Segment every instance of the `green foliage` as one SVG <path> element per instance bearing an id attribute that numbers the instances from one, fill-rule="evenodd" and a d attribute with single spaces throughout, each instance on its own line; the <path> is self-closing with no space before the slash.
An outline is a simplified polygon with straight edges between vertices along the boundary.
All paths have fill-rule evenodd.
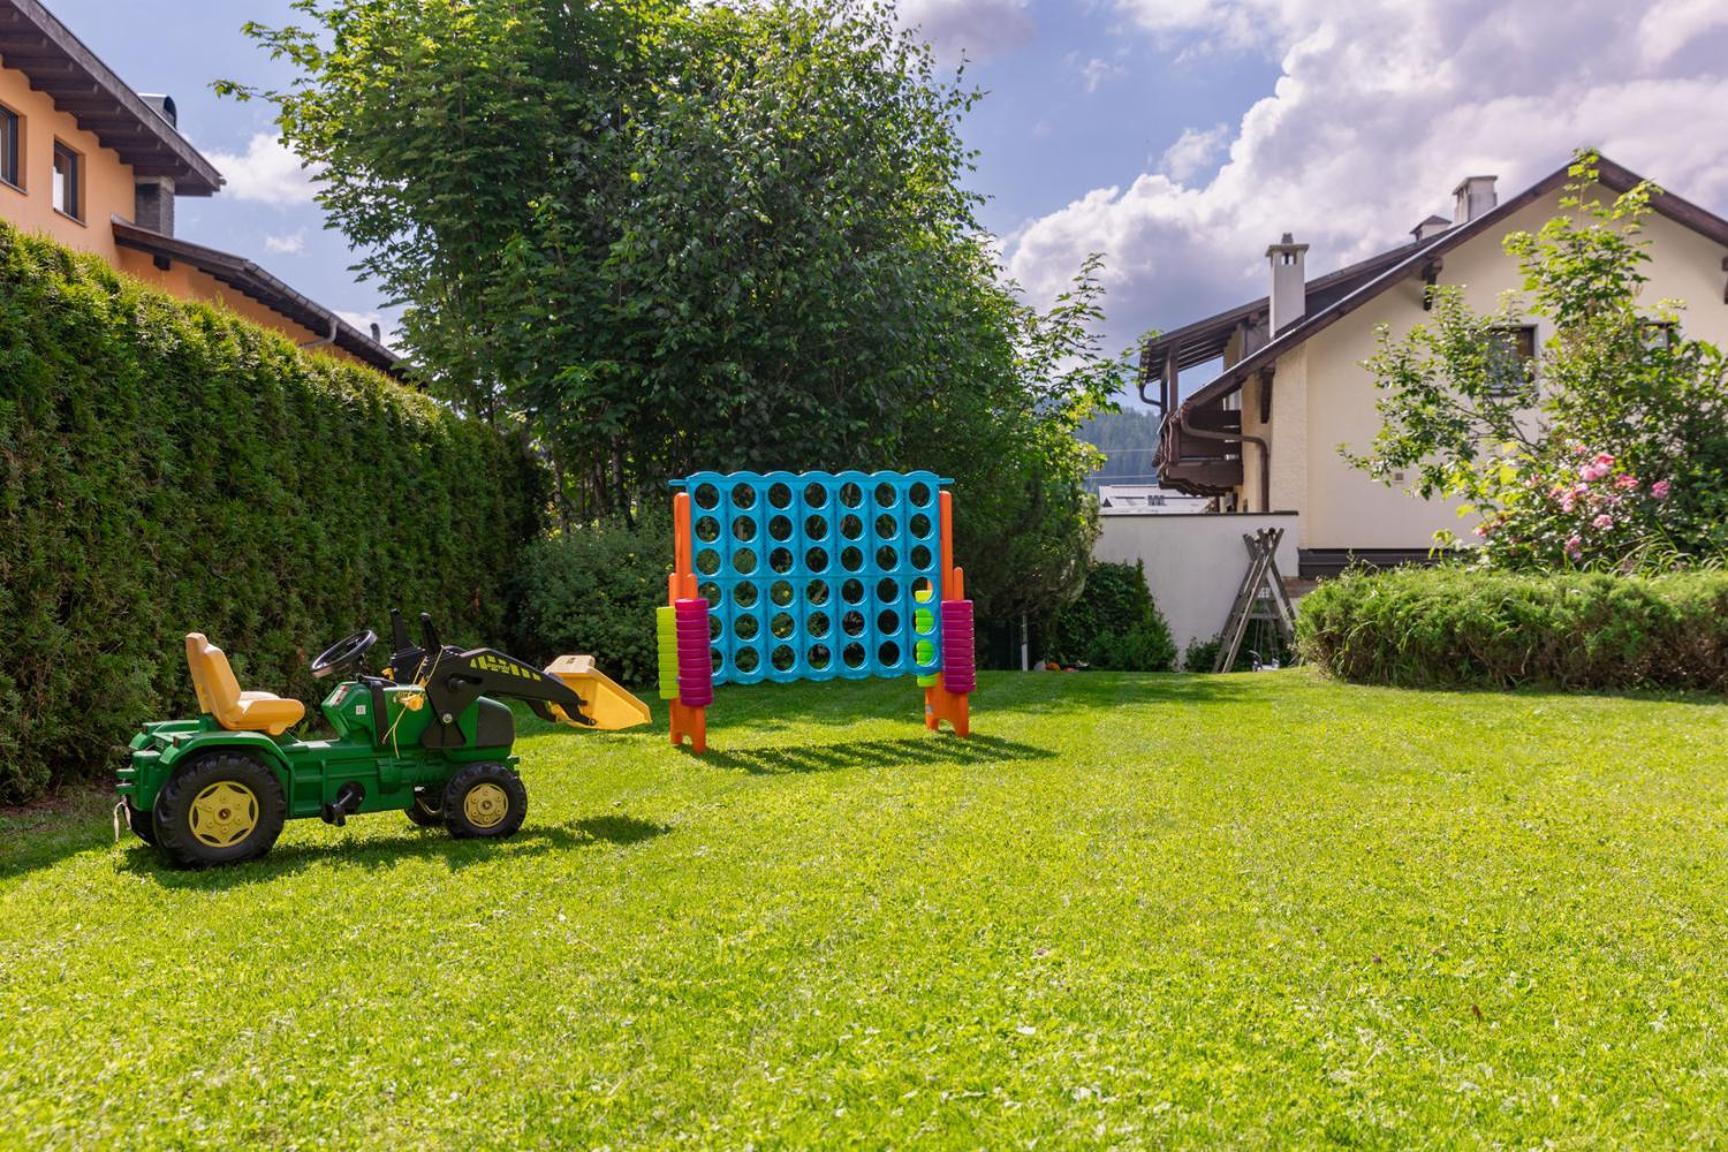
<path id="1" fill-rule="evenodd" d="M 505 843 L 458 842 L 392 814 L 291 823 L 271 857 L 242 869 L 170 874 L 134 838 L 113 845 L 108 797 L 0 815 L 0 1087 L 7 1149 L 279 1150 L 758 1149 L 1640 1149 L 1708 1147 L 1728 1128 L 1728 1093 L 1721 1090 L 1728 882 L 1728 708 L 1714 700 L 1404 692 L 1339 684 L 1295 670 L 1254 676 L 984 675 L 970 742 L 931 736 L 907 681 L 720 688 L 705 761 L 671 753 L 661 707 L 652 728 L 592 735 L 521 719 L 527 825 Z"/>
<path id="2" fill-rule="evenodd" d="M 117 275 L 98 261 L 0 226 L 0 654 L 0 803 L 33 797 L 54 779 L 102 771 L 112 747 L 140 722 L 193 707 L 182 636 L 202 630 L 227 651 L 244 686 L 314 698 L 305 665 L 326 643 L 363 625 L 381 626 L 389 606 L 431 611 L 451 639 L 490 639 L 504 634 L 505 583 L 520 541 L 535 530 L 539 496 L 524 456 L 485 427 L 465 422 L 422 395 L 330 357 L 301 354 L 289 341 L 221 311 L 179 302 Z"/>
<path id="3" fill-rule="evenodd" d="M 1064 663 L 1083 663 L 1095 668 L 1129 671 L 1170 671 L 1177 653 L 1167 625 L 1154 604 L 1145 577 L 1143 564 L 1137 561 L 1133 564 L 1102 562 L 1091 564 L 1081 596 L 1057 614 L 1051 632 L 1052 657 Z"/>
<path id="4" fill-rule="evenodd" d="M 1720 691 L 1728 686 L 1728 572 L 1705 570 L 1648 577 L 1595 574 L 1529 575 L 1438 567 L 1371 574 L 1355 573 L 1323 583 L 1303 600 L 1297 623 L 1303 656 L 1341 679 L 1413 687 L 1508 687 L 1537 684 L 1573 689 L 1620 689 L 1645 686 Z"/>
<path id="5" fill-rule="evenodd" d="M 1583 154 L 1574 166 L 1562 209 L 1539 233 L 1509 235 L 1506 250 L 1519 259 L 1528 300 L 1509 296 L 1492 316 L 1473 313 L 1454 287 L 1433 290 L 1433 319 L 1397 341 L 1382 329 L 1379 351 L 1367 364 L 1385 395 L 1379 404 L 1385 423 L 1366 456 L 1345 456 L 1383 480 L 1399 469 L 1415 472 L 1417 494 L 1461 499 L 1463 514 L 1477 517 L 1483 562 L 1511 569 L 1589 568 L 1660 571 L 1728 552 L 1728 359 L 1713 345 L 1684 336 L 1679 302 L 1640 303 L 1648 252 L 1640 229 L 1659 190 L 1645 183 L 1604 204 L 1595 187 L 1595 156 Z M 1516 362 L 1505 332 L 1540 317 L 1554 329 L 1532 371 Z"/>
<path id="6" fill-rule="evenodd" d="M 1071 432 L 1121 384 L 1121 363 L 1098 355 L 1096 262 L 1049 316 L 1034 314 L 1002 283 L 964 182 L 971 163 L 958 127 L 976 94 L 937 74 L 929 48 L 902 32 L 890 8 L 844 0 L 723 6 L 650 0 L 624 5 L 571 5 L 545 0 L 297 0 L 303 25 L 250 32 L 297 72 L 290 87 L 269 93 L 288 144 L 319 167 L 320 203 L 360 253 L 362 270 L 407 304 L 402 331 L 431 388 L 469 412 L 524 428 L 552 462 L 563 525 L 633 516 L 666 501 L 665 481 L 698 469 L 932 468 L 956 479 L 958 540 L 981 616 L 1048 611 L 1078 591 L 1095 528 L 1083 481 L 1097 458 Z"/>
<path id="7" fill-rule="evenodd" d="M 651 515 L 631 527 L 620 524 L 574 528 L 536 542 L 525 550 L 514 585 L 519 634 L 512 651 L 527 658 L 544 659 L 563 653 L 592 653 L 603 670 L 626 685 L 653 685 L 657 674 L 654 611 L 666 602 L 667 576 L 672 566 L 670 518 Z"/>

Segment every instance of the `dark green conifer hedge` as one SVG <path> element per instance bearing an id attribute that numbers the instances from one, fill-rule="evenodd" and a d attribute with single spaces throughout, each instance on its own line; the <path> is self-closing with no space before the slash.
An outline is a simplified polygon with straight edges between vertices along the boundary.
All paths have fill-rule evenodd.
<path id="1" fill-rule="evenodd" d="M 198 629 L 227 651 L 243 686 L 315 699 L 305 662 L 326 644 L 364 625 L 384 630 L 388 606 L 433 612 L 450 641 L 497 641 L 505 635 L 508 580 L 520 548 L 535 533 L 541 501 L 536 470 L 517 447 L 379 374 L 325 356 L 304 354 L 286 339 L 212 307 L 187 304 L 119 275 L 98 260 L 0 225 L 0 804 L 29 799 L 59 780 L 103 774 L 136 723 L 193 710 L 182 636 Z"/>

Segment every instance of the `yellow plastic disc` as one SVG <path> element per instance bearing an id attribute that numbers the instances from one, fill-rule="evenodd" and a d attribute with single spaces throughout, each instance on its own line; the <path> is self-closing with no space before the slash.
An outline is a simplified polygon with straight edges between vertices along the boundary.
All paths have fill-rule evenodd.
<path id="1" fill-rule="evenodd" d="M 203 789 L 193 800 L 189 815 L 190 829 L 196 839 L 207 846 L 215 848 L 231 847 L 247 838 L 256 828 L 258 821 L 258 803 L 255 794 L 245 786 L 233 781 L 219 781 Z"/>
<path id="2" fill-rule="evenodd" d="M 464 813 L 469 822 L 480 828 L 491 828 L 502 822 L 509 811 L 509 796 L 502 787 L 495 783 L 483 782 L 470 789 L 463 798 Z"/>

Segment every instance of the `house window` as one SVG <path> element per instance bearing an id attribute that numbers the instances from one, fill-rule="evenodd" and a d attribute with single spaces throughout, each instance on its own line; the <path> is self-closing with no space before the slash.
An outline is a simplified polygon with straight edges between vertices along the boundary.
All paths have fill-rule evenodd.
<path id="1" fill-rule="evenodd" d="M 82 155 L 56 140 L 54 148 L 54 165 L 52 195 L 52 207 L 72 219 L 83 220 L 83 196 Z"/>
<path id="2" fill-rule="evenodd" d="M 24 123 L 13 110 L 0 103 L 0 179 L 16 188 L 24 188 L 24 141 Z"/>
<path id="3" fill-rule="evenodd" d="M 1645 320 L 1643 324 L 1646 347 L 1651 349 L 1664 348 L 1673 349 L 1678 341 L 1678 326 L 1672 321 Z"/>
<path id="4" fill-rule="evenodd" d="M 1503 395 L 1515 392 L 1527 386 L 1534 380 L 1536 368 L 1536 328 L 1532 325 L 1519 325 L 1496 329 L 1488 367 L 1490 381 L 1494 392 Z"/>
<path id="5" fill-rule="evenodd" d="M 17 114 L 8 108 L 0 105 L 0 180 L 15 187 L 22 187 L 20 135 L 21 122 Z"/>

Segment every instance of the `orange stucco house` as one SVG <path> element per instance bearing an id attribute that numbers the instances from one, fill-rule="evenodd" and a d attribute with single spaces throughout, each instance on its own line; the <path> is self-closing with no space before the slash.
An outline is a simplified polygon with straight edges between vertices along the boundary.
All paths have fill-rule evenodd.
<path id="1" fill-rule="evenodd" d="M 45 234 L 68 247 L 95 253 L 119 270 L 180 297 L 217 304 L 259 324 L 280 331 L 308 350 L 318 350 L 395 373 L 399 361 L 373 334 L 364 333 L 245 258 L 185 241 L 174 236 L 174 205 L 178 196 L 213 196 L 224 183 L 221 174 L 177 130 L 176 109 L 170 97 L 141 95 L 128 87 L 37 0 L 0 0 L 0 218 L 24 229 Z"/>

